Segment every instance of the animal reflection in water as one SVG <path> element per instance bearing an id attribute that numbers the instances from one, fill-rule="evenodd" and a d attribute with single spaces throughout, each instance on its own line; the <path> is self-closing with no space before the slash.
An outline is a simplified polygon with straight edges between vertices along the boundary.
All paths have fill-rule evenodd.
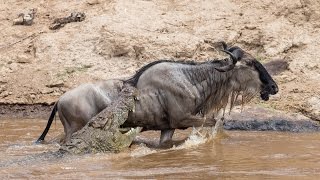
<path id="1" fill-rule="evenodd" d="M 95 115 L 108 106 L 112 100 L 116 98 L 119 92 L 124 84 L 130 84 L 138 89 L 139 94 L 135 101 L 135 111 L 130 112 L 128 119 L 122 126 L 123 128 L 130 127 L 143 127 L 143 130 L 161 130 L 160 140 L 160 144 L 166 144 L 171 142 L 175 129 L 185 129 L 189 127 L 197 127 L 214 126 L 216 122 L 216 117 L 219 111 L 226 109 L 228 103 L 231 111 L 238 96 L 242 95 L 242 104 L 251 100 L 255 95 L 260 93 L 261 99 L 267 101 L 270 95 L 275 95 L 278 91 L 278 86 L 261 63 L 254 58 L 254 57 L 237 46 L 229 47 L 223 42 L 221 42 L 224 52 L 229 54 L 230 58 L 203 62 L 162 60 L 153 62 L 146 65 L 136 72 L 136 74 L 127 80 L 109 80 L 95 84 L 88 84 L 82 85 L 64 94 L 56 103 L 51 114 L 46 128 L 38 140 L 38 142 L 43 141 L 49 129 L 53 119 L 57 111 L 64 127 L 65 135 L 65 142 L 70 140 L 72 133 L 80 129 Z"/>

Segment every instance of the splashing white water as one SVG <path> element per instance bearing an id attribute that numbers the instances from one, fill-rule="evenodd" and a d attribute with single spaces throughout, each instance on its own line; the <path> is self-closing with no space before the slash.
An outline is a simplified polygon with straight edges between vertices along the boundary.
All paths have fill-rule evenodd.
<path id="1" fill-rule="evenodd" d="M 181 149 L 188 148 L 202 144 L 210 142 L 215 139 L 219 138 L 223 138 L 227 137 L 223 129 L 223 121 L 220 119 L 216 122 L 215 127 L 209 127 L 193 128 L 191 133 L 186 141 L 181 145 L 176 148 L 177 149 Z"/>
<path id="2" fill-rule="evenodd" d="M 207 127 L 193 128 L 192 131 L 186 140 L 181 144 L 177 146 L 173 146 L 172 148 L 158 150 L 160 149 L 155 149 L 147 147 L 146 144 L 142 143 L 135 149 L 131 152 L 131 157 L 140 157 L 145 156 L 151 154 L 169 151 L 174 150 L 188 149 L 196 147 L 202 144 L 208 143 L 211 142 L 216 139 L 229 137 L 225 134 L 225 133 L 223 129 L 223 122 L 220 118 L 216 123 L 215 127 Z"/>
<path id="3" fill-rule="evenodd" d="M 139 144 L 139 146 L 135 149 L 132 151 L 131 152 L 130 156 L 133 157 L 140 157 L 144 156 L 158 152 L 157 150 L 153 149 L 152 149 L 148 147 L 145 144 L 141 143 L 143 144 Z"/>

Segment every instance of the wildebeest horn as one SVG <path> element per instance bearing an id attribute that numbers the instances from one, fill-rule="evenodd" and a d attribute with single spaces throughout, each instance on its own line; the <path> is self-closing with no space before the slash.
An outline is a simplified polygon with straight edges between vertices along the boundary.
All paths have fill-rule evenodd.
<path id="1" fill-rule="evenodd" d="M 229 64 L 223 67 L 216 67 L 215 69 L 221 72 L 225 72 L 233 69 L 238 60 L 242 60 L 241 59 L 243 55 L 243 53 L 241 49 L 237 47 L 233 47 L 227 50 L 221 50 L 224 52 L 228 54 L 228 56 L 229 54 L 232 60 L 232 63 Z M 228 51 L 231 50 L 232 52 Z M 223 42 L 222 43 L 223 45 Z"/>
<path id="2" fill-rule="evenodd" d="M 219 42 L 222 44 L 223 48 L 223 50 L 228 50 L 228 46 L 227 46 L 226 42 L 222 41 Z"/>
<path id="3" fill-rule="evenodd" d="M 232 62 L 225 66 L 221 67 L 215 67 L 216 70 L 220 72 L 224 72 L 232 70 L 234 68 L 237 61 L 237 59 L 234 55 L 234 54 L 226 50 L 221 50 L 224 52 L 229 55 L 230 55 L 230 56 L 232 60 Z"/>
<path id="4" fill-rule="evenodd" d="M 226 50 L 221 50 L 224 52 L 229 55 L 230 55 L 230 56 L 232 60 L 233 64 L 237 64 L 236 63 L 238 59 L 234 54 Z"/>

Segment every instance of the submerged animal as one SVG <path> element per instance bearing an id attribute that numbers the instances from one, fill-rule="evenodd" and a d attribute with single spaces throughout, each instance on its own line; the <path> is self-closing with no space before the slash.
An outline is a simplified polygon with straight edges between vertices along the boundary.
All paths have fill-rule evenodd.
<path id="1" fill-rule="evenodd" d="M 81 85 L 67 92 L 61 96 L 54 106 L 45 129 L 41 135 L 36 142 L 39 143 L 43 141 L 45 137 L 49 130 L 56 113 L 57 112 L 62 123 L 64 127 L 65 136 L 62 140 L 63 143 L 67 142 L 71 137 L 73 133 L 79 130 L 86 125 L 89 120 L 100 112 L 108 106 L 115 99 L 116 99 L 123 86 L 123 81 L 116 79 L 107 80 L 95 83 L 89 83 Z"/>
<path id="2" fill-rule="evenodd" d="M 142 127 L 146 130 L 161 130 L 160 144 L 162 144 L 170 141 L 175 130 L 194 126 L 198 126 L 212 120 L 208 116 L 226 108 L 228 101 L 233 106 L 238 96 L 241 95 L 244 103 L 252 99 L 256 94 L 260 93 L 260 97 L 267 102 L 269 95 L 275 95 L 278 91 L 278 86 L 261 63 L 248 53 L 236 46 L 229 48 L 223 42 L 224 51 L 230 54 L 232 61 L 228 60 L 221 61 L 215 60 L 202 63 L 190 62 L 177 62 L 164 60 L 154 62 L 143 67 L 131 78 L 125 82 L 135 86 L 139 91 L 140 95 L 136 98 L 135 107 L 135 111 L 129 113 L 128 119 L 123 125 L 123 127 Z M 203 117 L 198 115 L 203 113 Z"/>

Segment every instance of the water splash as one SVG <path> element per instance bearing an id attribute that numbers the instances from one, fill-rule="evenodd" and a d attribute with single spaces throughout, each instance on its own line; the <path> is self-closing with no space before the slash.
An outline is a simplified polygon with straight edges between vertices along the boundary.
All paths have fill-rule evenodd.
<path id="1" fill-rule="evenodd" d="M 193 128 L 191 132 L 187 138 L 182 144 L 175 146 L 175 145 L 172 147 L 168 149 L 158 149 L 147 147 L 148 146 L 144 143 L 139 144 L 131 153 L 130 156 L 133 157 L 140 157 L 156 153 L 161 153 L 174 150 L 191 149 L 203 144 L 209 143 L 215 140 L 227 138 L 228 136 L 224 131 L 223 126 L 223 122 L 220 118 L 216 123 L 215 127 L 207 127 Z"/>
<path id="2" fill-rule="evenodd" d="M 146 144 L 143 143 L 139 144 L 137 148 L 135 148 L 132 152 L 131 150 L 130 156 L 133 157 L 140 157 L 144 156 L 158 152 L 160 152 L 155 149 L 152 149 L 146 146 Z"/>
<path id="3" fill-rule="evenodd" d="M 211 142 L 216 139 L 221 139 L 226 138 L 229 136 L 224 132 L 223 125 L 223 120 L 221 119 L 219 119 L 216 123 L 214 127 L 207 127 L 193 128 L 191 133 L 185 142 L 176 148 L 177 149 L 182 149 L 189 148 L 200 145 L 206 143 Z"/>

